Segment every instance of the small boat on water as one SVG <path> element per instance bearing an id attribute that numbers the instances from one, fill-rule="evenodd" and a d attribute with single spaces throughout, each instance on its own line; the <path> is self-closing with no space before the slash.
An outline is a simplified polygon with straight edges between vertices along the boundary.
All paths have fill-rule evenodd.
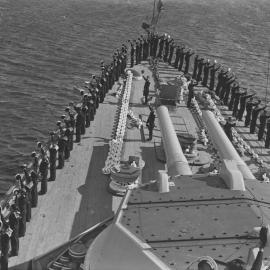
<path id="1" fill-rule="evenodd" d="M 152 22 L 142 24 L 147 34 L 139 39 L 136 44 L 131 43 L 125 54 L 128 68 L 117 71 L 119 80 L 105 95 L 95 120 L 79 144 L 75 145 L 69 165 L 56 174 L 57 181 L 51 185 L 47 197 L 42 198 L 29 229 L 29 234 L 22 238 L 19 256 L 10 258 L 10 269 L 98 269 L 102 270 L 111 269 L 227 269 L 232 270 L 253 269 L 267 269 L 270 265 L 269 255 L 270 191 L 268 174 L 270 161 L 265 141 L 256 139 L 260 128 L 256 121 L 258 116 L 254 113 L 250 120 L 255 127 L 255 132 L 250 132 L 243 121 L 235 121 L 241 112 L 246 120 L 250 113 L 245 107 L 242 113 L 240 98 L 247 94 L 236 89 L 229 70 L 213 72 L 216 63 L 191 58 L 193 53 L 177 46 L 169 36 L 157 34 L 155 30 L 162 7 L 162 1 L 155 1 Z M 8 212 L 8 205 L 13 196 L 11 191 L 1 207 Z M 147 103 L 144 86 L 148 79 L 150 83 L 150 97 Z M 147 119 L 152 112 L 156 116 L 155 125 L 151 127 Z M 261 108 L 259 104 L 252 107 L 254 111 Z M 153 130 L 153 138 L 146 139 Z M 270 135 L 266 131 L 265 140 Z M 33 228 L 39 228 L 37 233 Z"/>

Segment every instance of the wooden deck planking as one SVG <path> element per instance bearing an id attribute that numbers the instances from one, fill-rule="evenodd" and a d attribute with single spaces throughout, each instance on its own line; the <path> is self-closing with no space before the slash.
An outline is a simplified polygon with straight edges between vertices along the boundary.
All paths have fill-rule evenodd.
<path id="1" fill-rule="evenodd" d="M 37 208 L 32 209 L 32 218 L 30 223 L 27 223 L 27 231 L 25 237 L 20 238 L 20 247 L 19 256 L 10 258 L 9 265 L 13 266 L 26 261 L 36 256 L 41 255 L 67 241 L 72 237 L 108 217 L 112 215 L 112 196 L 107 192 L 108 176 L 102 174 L 101 169 L 104 165 L 105 160 L 108 152 L 108 142 L 111 137 L 113 123 L 111 119 L 115 114 L 117 100 L 108 93 L 104 102 L 97 111 L 95 121 L 91 123 L 91 127 L 87 129 L 86 133 L 82 138 L 81 143 L 75 144 L 70 159 L 62 170 L 57 170 L 56 182 L 48 182 L 48 190 L 47 194 L 39 197 L 39 203 Z"/>

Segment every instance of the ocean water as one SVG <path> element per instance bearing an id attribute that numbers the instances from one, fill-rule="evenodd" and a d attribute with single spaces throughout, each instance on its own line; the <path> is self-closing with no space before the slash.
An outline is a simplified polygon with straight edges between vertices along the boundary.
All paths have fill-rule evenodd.
<path id="1" fill-rule="evenodd" d="M 79 100 L 79 93 L 72 89 L 74 85 L 81 86 L 85 80 L 89 79 L 91 74 L 97 73 L 100 60 L 110 61 L 115 49 L 121 46 L 126 40 L 136 38 L 143 32 L 140 26 L 142 21 L 151 17 L 153 0 L 102 0 L 98 1 L 86 0 L 0 0 L 0 121 L 0 193 L 4 193 L 13 182 L 15 174 L 20 170 L 19 165 L 30 160 L 29 155 L 35 149 L 37 141 L 46 141 L 48 137 L 48 132 L 56 127 L 56 122 L 63 113 L 64 109 L 69 102 Z M 160 18 L 158 31 L 169 33 L 175 40 L 188 46 L 206 58 L 214 59 L 228 67 L 232 68 L 242 85 L 257 92 L 260 97 L 265 98 L 270 30 L 270 1 L 264 0 L 164 0 L 164 10 Z"/>

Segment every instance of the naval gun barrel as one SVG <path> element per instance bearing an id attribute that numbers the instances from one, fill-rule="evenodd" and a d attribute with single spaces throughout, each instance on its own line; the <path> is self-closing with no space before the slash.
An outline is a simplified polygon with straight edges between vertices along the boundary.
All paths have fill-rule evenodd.
<path id="1" fill-rule="evenodd" d="M 192 175 L 192 172 L 189 166 L 186 158 L 183 152 L 178 139 L 173 125 L 168 111 L 167 106 L 162 105 L 157 108 L 157 114 L 159 122 L 161 134 L 162 136 L 164 148 L 166 156 L 166 160 L 168 173 L 169 176 L 184 175 Z"/>
<path id="2" fill-rule="evenodd" d="M 219 151 L 220 155 L 223 160 L 234 160 L 238 169 L 241 173 L 244 179 L 255 179 L 254 175 L 252 173 L 249 168 L 239 155 L 229 139 L 211 111 L 207 110 L 203 110 L 205 111 L 202 111 L 202 117 L 206 125 L 208 133 L 210 137 L 210 138 Z"/>

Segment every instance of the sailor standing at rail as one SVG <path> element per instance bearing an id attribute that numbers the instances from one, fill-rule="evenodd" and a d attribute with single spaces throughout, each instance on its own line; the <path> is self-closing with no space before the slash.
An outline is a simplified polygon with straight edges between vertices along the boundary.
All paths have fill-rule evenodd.
<path id="1" fill-rule="evenodd" d="M 223 100 L 223 104 L 226 105 L 228 104 L 229 96 L 232 88 L 231 85 L 234 81 L 235 83 L 235 78 L 233 75 L 230 80 L 226 80 L 224 87 L 225 93 Z"/>
<path id="2" fill-rule="evenodd" d="M 57 155 L 58 147 L 54 141 L 55 132 L 54 134 L 53 130 L 51 133 L 50 131 L 50 137 L 49 154 L 50 172 L 50 176 L 49 181 L 55 181 L 56 177 L 56 167 Z"/>
<path id="3" fill-rule="evenodd" d="M 198 64 L 199 62 L 199 56 L 197 53 L 194 58 L 194 62 L 193 71 L 192 78 L 195 79 L 196 79 L 197 75 Z"/>
<path id="4" fill-rule="evenodd" d="M 94 121 L 95 111 L 95 105 L 93 100 L 89 94 L 88 111 L 89 109 L 89 121 Z"/>
<path id="5" fill-rule="evenodd" d="M 260 104 L 261 102 L 260 100 L 256 101 L 254 101 L 252 97 L 251 97 L 249 101 L 247 102 L 246 109 L 245 125 L 245 127 L 248 127 L 250 124 L 252 113 L 253 108 Z"/>
<path id="6" fill-rule="evenodd" d="M 102 85 L 103 93 L 103 98 L 101 102 L 103 103 L 105 97 L 107 92 L 108 92 L 110 88 L 109 83 L 109 73 L 108 66 L 106 66 L 104 72 L 101 77 L 99 83 L 100 84 Z"/>
<path id="7" fill-rule="evenodd" d="M 19 237 L 23 237 L 25 235 L 26 229 L 26 194 L 24 189 L 23 188 L 21 175 L 19 174 L 18 173 L 15 177 L 16 181 L 17 179 L 18 184 L 20 187 L 20 189 L 15 189 L 13 192 L 16 197 L 16 202 L 18 206 L 21 217 L 19 221 Z"/>
<path id="8" fill-rule="evenodd" d="M 98 83 L 95 75 L 92 75 L 92 77 L 89 84 L 90 84 L 90 88 L 93 89 L 95 89 L 96 88 Z"/>
<path id="9" fill-rule="evenodd" d="M 75 109 L 77 113 L 76 120 L 76 125 L 75 123 L 76 131 L 76 142 L 80 142 L 81 140 L 81 129 L 82 121 L 81 108 L 78 106 L 76 106 Z"/>
<path id="10" fill-rule="evenodd" d="M 25 189 L 26 195 L 26 221 L 29 222 L 30 222 L 31 218 L 31 200 L 32 202 L 31 193 L 31 188 L 29 186 L 32 181 L 28 171 L 27 164 L 23 164 L 25 165 L 22 165 L 24 176 L 24 184 L 22 180 L 21 182 L 21 186 Z"/>
<path id="11" fill-rule="evenodd" d="M 156 57 L 158 47 L 159 41 L 159 37 L 156 33 L 154 36 L 153 45 L 153 57 Z"/>
<path id="12" fill-rule="evenodd" d="M 70 133 L 69 144 L 70 142 L 70 151 L 74 150 L 73 149 L 73 142 L 74 132 L 75 124 L 74 113 L 70 111 L 70 108 L 68 107 L 66 107 L 65 112 L 67 112 L 69 116 Z"/>
<path id="13" fill-rule="evenodd" d="M 75 120 L 74 115 L 76 114 L 71 113 L 70 116 L 70 124 L 72 129 L 71 130 L 71 135 L 70 144 L 70 148 L 71 152 L 73 149 L 74 140 L 73 142 L 74 135 L 75 123 Z"/>
<path id="14" fill-rule="evenodd" d="M 226 100 L 228 100 L 229 95 L 230 91 L 230 84 L 235 81 L 235 75 L 229 73 L 231 70 L 232 69 L 228 68 L 228 72 L 223 78 L 222 81 L 221 90 L 219 94 L 220 99 L 224 101 L 225 96 L 226 96 Z"/>
<path id="15" fill-rule="evenodd" d="M 168 37 L 165 39 L 165 51 L 163 59 L 165 63 L 166 61 L 167 63 L 168 58 L 167 60 L 169 52 L 170 44 L 174 42 L 174 40 L 169 38 L 171 37 L 170 36 L 166 36 Z"/>
<path id="16" fill-rule="evenodd" d="M 198 83 L 199 82 L 202 80 L 202 76 L 200 75 L 202 75 L 202 71 L 205 64 L 204 60 L 203 62 L 204 58 L 200 58 L 198 61 L 198 71 L 196 79 Z"/>
<path id="17" fill-rule="evenodd" d="M 98 110 L 99 106 L 100 100 L 100 95 L 98 87 L 96 89 L 95 88 L 93 92 L 96 94 L 96 107 Z"/>
<path id="18" fill-rule="evenodd" d="M 148 51 L 149 47 L 148 46 L 148 42 L 146 38 L 141 35 L 141 37 L 143 41 L 143 55 L 142 59 L 145 60 L 147 59 L 148 55 Z"/>
<path id="19" fill-rule="evenodd" d="M 220 65 L 217 65 L 217 61 L 215 60 L 214 59 L 214 63 L 211 69 L 210 70 L 210 81 L 209 90 L 212 90 L 210 91 L 214 90 L 215 84 L 215 76 L 216 72 L 220 67 Z"/>
<path id="20" fill-rule="evenodd" d="M 143 95 L 145 99 L 144 105 L 145 103 L 146 105 L 148 101 L 149 91 L 150 83 L 149 76 L 145 77 L 144 75 L 143 77 L 145 81 L 143 93 Z"/>
<path id="21" fill-rule="evenodd" d="M 135 54 L 136 52 L 135 62 L 137 66 L 139 63 L 139 56 L 140 46 L 139 41 L 135 41 L 137 42 L 134 44 L 136 44 L 135 49 L 136 47 L 136 51 Z"/>
<path id="22" fill-rule="evenodd" d="M 234 83 L 231 89 L 231 93 L 230 100 L 228 105 L 228 109 L 231 110 L 233 110 L 233 107 L 235 99 L 236 92 L 239 91 L 239 85 L 238 83 Z"/>
<path id="23" fill-rule="evenodd" d="M 142 57 L 143 44 L 141 39 L 139 38 L 138 37 L 139 43 L 139 63 L 141 63 Z M 120 77 L 120 72 L 119 75 Z"/>
<path id="24" fill-rule="evenodd" d="M 58 164 L 57 169 L 62 169 L 64 167 L 65 161 L 65 153 L 67 145 L 67 140 L 68 142 L 67 136 L 66 138 L 65 133 L 66 129 L 63 129 L 63 132 L 60 133 L 58 140 Z"/>
<path id="25" fill-rule="evenodd" d="M 86 109 L 87 107 L 86 114 L 86 122 L 85 126 L 88 127 L 90 127 L 91 123 L 90 116 L 91 111 L 90 110 L 90 106 L 91 94 L 89 94 L 87 95 L 86 104 Z"/>
<path id="26" fill-rule="evenodd" d="M 100 80 L 97 86 L 98 91 L 99 95 L 99 99 L 100 103 L 103 103 L 104 101 L 105 96 L 107 91 L 106 88 L 106 79 L 103 75 L 100 79 Z M 87 99 L 88 101 L 88 98 Z"/>
<path id="27" fill-rule="evenodd" d="M 81 129 L 81 135 L 84 135 L 86 131 L 85 125 L 86 119 L 86 107 L 84 106 L 82 106 L 81 111 L 82 120 Z"/>
<path id="28" fill-rule="evenodd" d="M 176 47 L 174 41 L 170 44 L 169 55 L 168 60 L 168 64 L 171 65 L 171 63 L 174 51 L 175 47 Z"/>
<path id="29" fill-rule="evenodd" d="M 237 117 L 239 121 L 242 121 L 242 118 L 246 108 L 246 104 L 247 100 L 253 96 L 254 95 L 256 94 L 248 94 L 246 89 L 244 89 L 245 92 L 242 96 L 241 94 L 240 101 L 240 109 L 239 109 Z"/>
<path id="30" fill-rule="evenodd" d="M 61 169 L 64 167 L 64 157 L 65 145 L 65 141 L 63 140 L 64 130 L 62 126 L 61 125 L 61 121 L 57 121 L 57 125 L 59 128 L 58 145 L 58 167 L 56 168 Z"/>
<path id="31" fill-rule="evenodd" d="M 151 141 L 152 140 L 153 130 L 155 126 L 155 116 L 154 109 L 150 106 L 149 105 L 150 113 L 147 120 L 146 125 L 149 131 L 149 136 L 148 141 Z"/>
<path id="32" fill-rule="evenodd" d="M 18 207 L 14 204 L 12 204 L 11 207 L 11 211 L 9 217 L 9 223 L 11 230 L 12 228 L 12 233 L 10 238 L 10 242 L 11 248 L 10 256 L 17 256 L 19 251 L 19 221 L 21 217 Z"/>
<path id="33" fill-rule="evenodd" d="M 32 167 L 35 172 L 38 173 L 39 161 L 38 156 L 37 158 L 37 154 L 34 150 L 31 154 L 32 159 L 33 159 L 32 163 Z"/>
<path id="34" fill-rule="evenodd" d="M 26 195 L 26 222 L 30 222 L 32 214 L 31 205 L 32 198 L 31 197 L 31 190 L 28 185 L 24 185 L 24 187 Z"/>
<path id="35" fill-rule="evenodd" d="M 41 184 L 41 189 L 39 193 L 39 195 L 42 195 L 47 193 L 47 189 L 48 173 L 48 169 L 49 163 L 46 157 L 47 156 L 42 156 L 42 159 L 40 164 L 40 168 Z"/>
<path id="36" fill-rule="evenodd" d="M 194 86 L 198 85 L 198 82 L 196 82 L 192 79 L 189 84 L 188 87 L 188 94 L 187 107 L 190 108 L 191 102 L 191 101 L 194 97 Z"/>
<path id="37" fill-rule="evenodd" d="M 91 99 L 93 100 L 94 106 L 94 114 L 96 114 L 96 109 L 97 109 L 96 105 L 97 103 L 97 99 L 96 92 L 95 91 L 91 91 Z"/>
<path id="38" fill-rule="evenodd" d="M 119 56 L 119 52 L 118 48 L 116 53 L 115 51 L 113 58 L 115 66 L 116 81 L 118 81 L 120 76 L 120 64 L 121 64 Z M 138 43 L 139 49 L 138 56 L 138 60 L 140 64 L 140 43 Z"/>
<path id="39" fill-rule="evenodd" d="M 164 40 L 164 48 L 163 61 L 166 62 L 167 62 L 167 59 L 169 51 L 169 40 L 170 36 L 166 36 Z"/>
<path id="40" fill-rule="evenodd" d="M 264 110 L 260 115 L 259 119 L 260 121 L 259 129 L 258 134 L 258 139 L 259 141 L 262 140 L 262 139 L 264 135 L 267 119 L 270 118 L 270 114 L 269 110 Z"/>
<path id="41" fill-rule="evenodd" d="M 8 262 L 9 246 L 9 242 L 12 231 L 8 224 L 3 222 L 1 233 L 1 270 L 8 270 Z"/>
<path id="42" fill-rule="evenodd" d="M 31 189 L 31 206 L 33 207 L 37 207 L 38 201 L 38 175 L 33 169 L 30 173 L 31 180 L 33 184 L 32 188 Z"/>
<path id="43" fill-rule="evenodd" d="M 186 75 L 189 71 L 190 57 L 195 53 L 190 50 L 192 49 L 189 49 L 186 53 L 184 58 L 185 60 L 185 67 L 184 72 Z"/>
<path id="44" fill-rule="evenodd" d="M 157 58 L 162 58 L 163 53 L 163 49 L 165 40 L 165 37 L 168 35 L 166 34 L 165 34 L 160 37 L 159 38 L 159 50 Z"/>
<path id="45" fill-rule="evenodd" d="M 235 94 L 233 106 L 233 111 L 232 116 L 237 117 L 239 104 L 241 96 L 245 94 L 245 91 L 238 89 L 236 89 Z"/>
<path id="46" fill-rule="evenodd" d="M 230 71 L 228 70 L 226 71 L 222 68 L 219 73 L 218 76 L 218 81 L 215 91 L 217 96 L 220 96 L 220 91 L 223 85 L 225 78 L 226 74 Z"/>
<path id="47" fill-rule="evenodd" d="M 179 59 L 180 63 L 179 61 L 178 71 L 182 71 L 183 66 L 184 62 L 184 58 L 186 54 L 185 50 L 183 49 L 186 47 L 182 47 L 181 49 L 180 47 L 180 55 Z"/>
<path id="48" fill-rule="evenodd" d="M 202 83 L 203 86 L 207 86 L 209 74 L 209 70 L 215 65 L 211 65 L 210 63 L 210 59 L 207 59 L 207 62 L 205 64 L 204 69 L 203 71 L 204 75 Z"/>
<path id="49" fill-rule="evenodd" d="M 270 119 L 268 119 L 266 125 L 266 129 L 267 129 L 266 133 L 265 144 L 265 148 L 269 148 L 270 144 Z"/>
<path id="50" fill-rule="evenodd" d="M 174 68 L 178 68 L 178 65 L 180 57 L 180 51 L 181 49 L 179 45 L 176 47 L 176 52 L 174 64 L 174 66 L 173 64 Z"/>
<path id="51" fill-rule="evenodd" d="M 250 127 L 250 132 L 251 134 L 255 133 L 257 119 L 260 112 L 266 108 L 266 106 L 260 106 L 260 103 L 262 102 L 258 103 L 256 107 L 253 109 L 252 113 L 252 117 Z"/>
<path id="52" fill-rule="evenodd" d="M 68 119 L 65 119 L 65 123 L 66 127 L 65 125 L 64 139 L 66 139 L 66 146 L 64 152 L 64 159 L 69 159 L 70 155 L 70 150 L 71 152 L 70 145 L 71 144 L 70 141 L 74 138 L 71 138 L 71 130 L 70 123 Z"/>

